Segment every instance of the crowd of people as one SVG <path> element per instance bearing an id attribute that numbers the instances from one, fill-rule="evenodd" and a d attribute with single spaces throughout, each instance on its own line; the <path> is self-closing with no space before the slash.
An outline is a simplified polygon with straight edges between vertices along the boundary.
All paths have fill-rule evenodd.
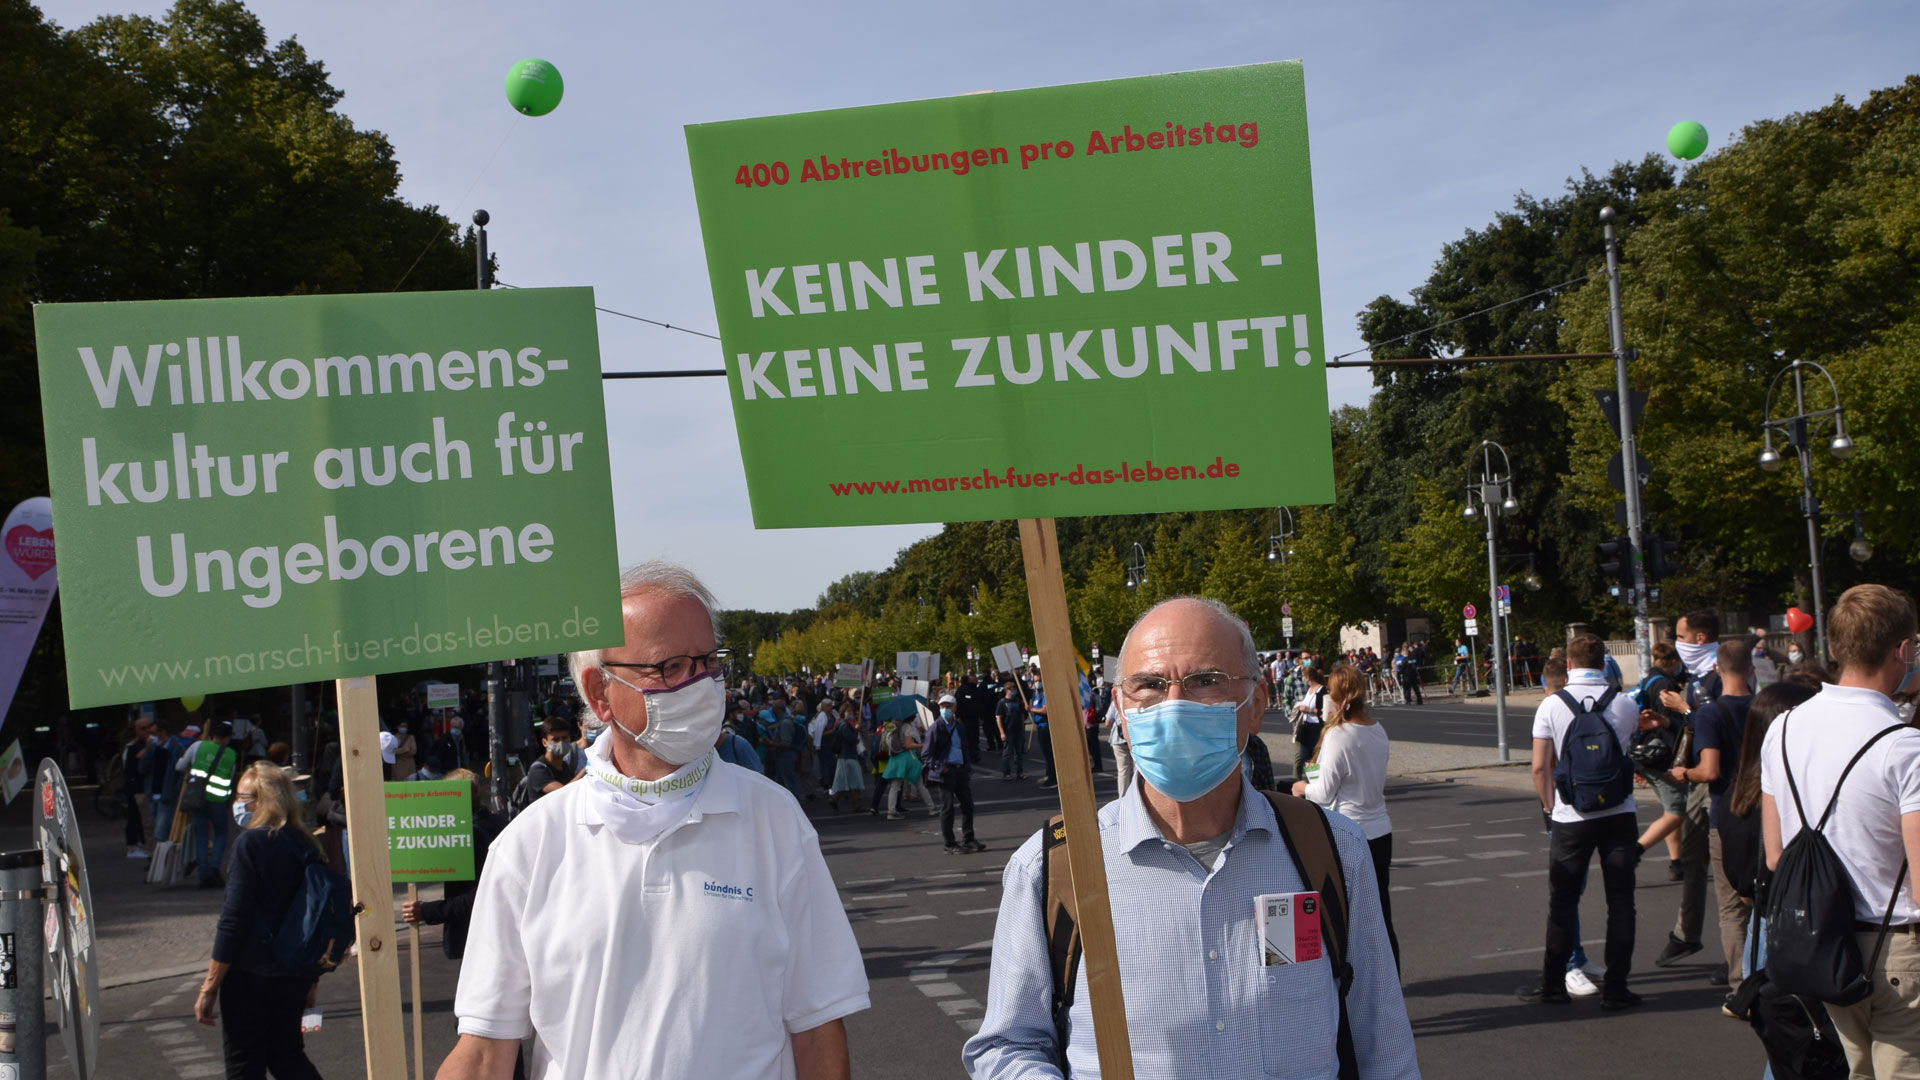
<path id="1" fill-rule="evenodd" d="M 504 813 L 494 813 L 467 762 L 477 756 L 458 720 L 395 701 L 380 741 L 392 777 L 474 779 L 477 879 L 401 912 L 408 921 L 445 924 L 445 954 L 464 963 L 456 1009 L 461 1039 L 441 1076 L 520 1076 L 519 1040 L 534 1037 L 534 1074 L 676 1073 L 717 1024 L 728 1032 L 725 1075 L 846 1076 L 845 1015 L 868 1006 L 864 969 L 807 817 L 861 812 L 892 822 L 921 811 L 941 819 L 944 850 L 963 857 L 987 850 L 973 835 L 974 781 L 1059 783 L 1048 725 L 1079 724 L 1093 770 L 1114 769 L 1119 797 L 1101 808 L 1113 917 L 1123 948 L 1122 988 L 1157 1018 L 1129 1032 L 1140 1075 L 1187 1075 L 1203 1029 L 1211 1074 L 1419 1075 L 1398 975 L 1403 944 L 1391 918 L 1393 823 L 1386 792 L 1391 743 L 1377 706 L 1417 699 L 1423 649 L 1257 655 L 1243 623 L 1216 603 L 1187 597 L 1153 607 L 1129 634 L 1115 683 L 1092 671 L 1076 716 L 1050 706 L 1038 669 L 947 673 L 916 694 L 885 671 L 857 687 L 824 676 L 727 678 L 706 590 L 680 568 L 650 563 L 626 575 L 627 645 L 574 656 L 572 678 L 539 704 L 540 734 Z M 1662 851 L 1679 908 L 1654 963 L 1666 968 L 1703 950 L 1709 886 L 1723 953 L 1727 1016 L 1749 1016 L 1767 959 L 1763 921 L 1770 873 L 1803 832 L 1819 828 L 1847 873 L 1854 947 L 1867 965 L 1865 996 L 1818 1014 L 1862 1076 L 1896 1076 L 1920 1063 L 1911 1015 L 1920 923 L 1912 881 L 1920 849 L 1920 731 L 1911 727 L 1916 611 L 1904 594 L 1864 585 L 1842 595 L 1829 620 L 1833 673 L 1806 656 L 1774 654 L 1755 636 L 1724 635 L 1712 611 L 1688 612 L 1637 685 L 1627 686 L 1599 639 L 1580 634 L 1538 662 L 1544 695 L 1533 720 L 1532 777 L 1551 839 L 1542 977 L 1518 996 L 1550 1007 L 1593 996 L 1605 1012 L 1635 1008 L 1636 870 L 1648 852 Z M 328 807 L 310 807 L 269 745 L 258 761 L 226 717 L 176 736 L 137 720 L 122 755 L 155 822 L 185 812 L 207 832 L 195 849 L 204 880 L 229 892 L 198 1016 L 225 1011 L 229 1062 L 280 1062 L 285 1075 L 305 1075 L 296 1015 L 310 987 L 275 981 L 234 928 L 245 911 L 282 906 Z M 1086 995 L 1074 993 L 1071 927 L 1045 829 L 1008 856 L 984 1019 L 962 1055 L 974 1078 L 1091 1073 L 1098 1062 Z M 1327 900 L 1350 984 L 1273 978 L 1234 902 L 1209 903 L 1212 890 L 1250 900 L 1312 893 Z M 741 1002 L 693 1001 L 671 1025 L 657 1018 L 611 1032 L 597 1022 L 644 982 L 712 978 L 737 966 L 759 988 Z M 564 897 L 568 906 L 641 904 L 649 917 L 555 934 L 537 916 Z M 1600 964 L 1582 949 L 1577 906 L 1597 856 L 1608 915 Z M 653 852 L 672 850 L 698 868 L 699 883 L 657 878 Z M 1325 847 L 1304 843 L 1294 805 L 1315 807 Z M 1636 827 L 1634 792 L 1648 793 L 1662 811 L 1646 830 Z M 711 897 L 757 904 L 714 923 Z M 1261 722 L 1270 736 L 1291 740 L 1292 760 L 1272 761 Z M 1289 1039 L 1263 1038 L 1269 1015 L 1288 1016 Z M 227 817 L 242 829 L 219 877 Z M 1214 973 L 1222 947 L 1251 954 Z"/>

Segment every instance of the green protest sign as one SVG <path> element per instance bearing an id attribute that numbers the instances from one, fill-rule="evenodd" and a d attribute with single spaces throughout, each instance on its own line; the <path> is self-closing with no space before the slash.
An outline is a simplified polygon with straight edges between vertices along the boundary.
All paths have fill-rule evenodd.
<path id="1" fill-rule="evenodd" d="M 785 527 L 947 521 L 1210 509 L 1331 501 L 1333 491 L 1303 73 L 1295 62 L 690 126 L 687 138 L 732 398 L 756 526 Z"/>
<path id="2" fill-rule="evenodd" d="M 472 811 L 473 786 L 471 780 L 391 782 L 385 784 L 388 841 L 393 881 L 413 882 L 436 881 L 469 881 L 475 878 Z"/>
<path id="3" fill-rule="evenodd" d="M 592 291 L 573 289 L 39 305 L 35 316 L 55 525 L 60 535 L 62 600 L 71 702 L 77 707 L 429 667 L 616 644 L 621 638 L 609 468 Z"/>

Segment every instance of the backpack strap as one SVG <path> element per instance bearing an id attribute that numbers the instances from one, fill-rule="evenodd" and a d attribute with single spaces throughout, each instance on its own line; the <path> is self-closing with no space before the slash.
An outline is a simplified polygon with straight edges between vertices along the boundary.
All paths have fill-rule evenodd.
<path id="1" fill-rule="evenodd" d="M 1052 980 L 1051 1012 L 1063 1068 L 1067 1045 L 1067 1019 L 1073 999 L 1081 951 L 1081 940 L 1077 925 L 1077 903 L 1072 885 L 1070 863 L 1065 857 L 1066 834 L 1063 815 L 1055 815 L 1049 820 L 1042 833 L 1041 874 L 1043 885 L 1043 924 L 1046 932 Z"/>
<path id="2" fill-rule="evenodd" d="M 1319 892 L 1323 912 L 1322 929 L 1328 957 L 1338 989 L 1339 1007 L 1337 1050 L 1340 1080 L 1357 1080 L 1359 1073 L 1346 1001 L 1354 979 L 1354 971 L 1349 959 L 1349 898 L 1345 876 L 1328 816 L 1315 804 L 1288 794 L 1265 790 L 1286 848 L 1308 889 Z"/>
<path id="3" fill-rule="evenodd" d="M 1816 830 L 1822 829 L 1834 811 L 1844 783 L 1855 766 L 1876 743 L 1888 735 L 1906 728 L 1906 724 L 1894 724 L 1877 732 L 1857 751 L 1849 762 L 1836 783 L 1834 792 L 1827 807 L 1820 818 L 1819 824 L 1815 826 Z M 1784 753 L 1785 733 L 1783 729 L 1782 745 Z"/>

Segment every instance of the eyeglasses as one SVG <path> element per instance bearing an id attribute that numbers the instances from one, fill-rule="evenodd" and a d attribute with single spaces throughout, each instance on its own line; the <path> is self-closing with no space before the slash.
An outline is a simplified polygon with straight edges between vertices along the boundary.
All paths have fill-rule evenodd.
<path id="1" fill-rule="evenodd" d="M 1240 700 L 1235 683 L 1254 681 L 1254 677 L 1233 675 L 1219 671 L 1202 671 L 1189 674 L 1177 680 L 1151 674 L 1136 674 L 1123 677 L 1119 683 L 1121 693 L 1130 704 L 1147 708 L 1166 699 L 1170 687 L 1177 681 L 1181 687 L 1183 698 L 1207 704 L 1236 703 Z"/>
<path id="2" fill-rule="evenodd" d="M 730 649 L 720 648 L 704 654 L 675 656 L 653 663 L 621 662 L 603 661 L 602 666 L 610 668 L 627 668 L 639 672 L 642 678 L 661 681 L 669 685 L 680 683 L 693 675 L 713 672 L 732 655 Z"/>

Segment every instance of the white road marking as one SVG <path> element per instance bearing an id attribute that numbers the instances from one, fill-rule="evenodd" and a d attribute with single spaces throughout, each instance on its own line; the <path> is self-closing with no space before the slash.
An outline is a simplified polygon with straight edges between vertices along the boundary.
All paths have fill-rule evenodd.
<path id="1" fill-rule="evenodd" d="M 1446 887 L 1472 883 L 1477 883 L 1486 881 L 1487 879 L 1480 877 L 1467 877 L 1469 878 L 1454 879 L 1425 883 L 1430 887 Z"/>
<path id="2" fill-rule="evenodd" d="M 165 1046 L 197 1042 L 197 1037 L 194 1033 L 185 1031 L 169 1031 L 152 1034 L 152 1040 L 159 1045 Z"/>
<path id="3" fill-rule="evenodd" d="M 1510 878 L 1520 878 L 1547 875 L 1550 871 L 1547 869 L 1532 870 L 1504 873 L 1500 876 Z"/>
<path id="4" fill-rule="evenodd" d="M 1520 817 L 1511 817 L 1496 819 L 1491 819 L 1484 824 L 1498 824 L 1516 821 L 1521 821 L 1532 820 L 1534 819 L 1525 815 Z"/>
<path id="5" fill-rule="evenodd" d="M 897 879 L 891 877 L 853 880 L 844 881 L 843 885 L 850 887 L 890 883 Z"/>
<path id="6" fill-rule="evenodd" d="M 1466 827 L 1471 823 L 1453 823 L 1451 824 L 1446 824 L 1430 826 L 1429 828 L 1434 830 Z"/>
<path id="7" fill-rule="evenodd" d="M 1000 910 L 996 907 L 963 910 L 956 913 L 962 916 L 974 916 L 997 913 Z"/>
<path id="8" fill-rule="evenodd" d="M 893 924 L 934 919 L 936 916 L 929 914 L 919 914 L 915 915 L 903 916 L 872 920 L 879 924 Z"/>
<path id="9" fill-rule="evenodd" d="M 1477 835 L 1472 838 L 1479 840 L 1485 840 L 1505 838 L 1515 838 L 1527 835 L 1523 833 L 1502 833 L 1500 834 L 1489 834 Z"/>
<path id="10" fill-rule="evenodd" d="M 954 1017 L 963 1012 L 974 1011 L 983 1011 L 983 1007 L 976 999 L 968 998 L 953 1000 L 946 1000 L 935 1002 L 949 1017 Z"/>
<path id="11" fill-rule="evenodd" d="M 985 886 L 949 888 L 927 890 L 926 895 L 931 896 L 940 896 L 983 892 L 987 890 Z"/>
<path id="12" fill-rule="evenodd" d="M 896 893 L 870 894 L 855 894 L 847 897 L 848 902 L 907 898 L 908 893 L 902 892 Z"/>
<path id="13" fill-rule="evenodd" d="M 1391 885 L 1388 892 L 1412 891 L 1414 887 L 1405 885 Z"/>
<path id="14" fill-rule="evenodd" d="M 1458 838 L 1452 837 L 1446 838 L 1434 838 L 1409 841 L 1412 844 L 1423 845 L 1430 844 L 1453 843 L 1458 842 Z"/>
<path id="15" fill-rule="evenodd" d="M 1528 852 L 1521 850 L 1503 850 L 1499 851 L 1468 853 L 1468 858 L 1480 860 L 1485 860 L 1525 856 Z"/>
<path id="16" fill-rule="evenodd" d="M 189 1064 L 177 1067 L 176 1072 L 184 1080 L 200 1080 L 200 1078 L 207 1078 L 224 1076 L 226 1071 L 224 1063 Z"/>

